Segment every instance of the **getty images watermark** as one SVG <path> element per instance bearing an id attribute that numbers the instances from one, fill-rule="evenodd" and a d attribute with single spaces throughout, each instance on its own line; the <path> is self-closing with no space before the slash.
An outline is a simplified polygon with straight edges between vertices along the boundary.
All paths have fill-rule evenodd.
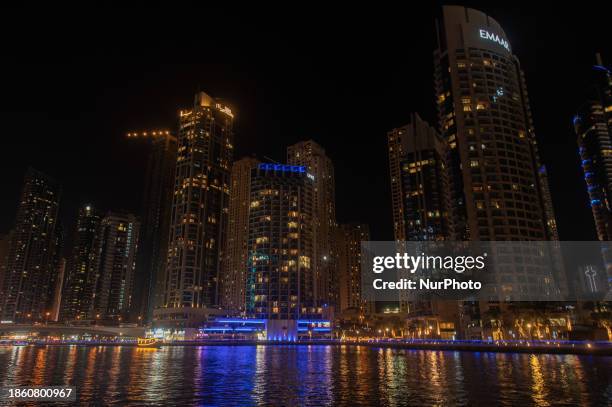
<path id="1" fill-rule="evenodd" d="M 372 301 L 414 301 L 435 299 L 505 301 L 549 301 L 598 300 L 609 299 L 612 267 L 612 249 L 609 242 L 443 242 L 391 242 L 369 241 L 362 243 L 361 265 L 362 269 L 361 282 L 364 299 Z"/>

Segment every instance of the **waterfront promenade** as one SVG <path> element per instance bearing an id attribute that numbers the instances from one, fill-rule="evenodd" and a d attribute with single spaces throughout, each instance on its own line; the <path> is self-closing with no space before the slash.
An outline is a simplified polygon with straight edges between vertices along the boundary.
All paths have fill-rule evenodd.
<path id="1" fill-rule="evenodd" d="M 524 353 L 539 354 L 576 354 L 606 356 L 612 356 L 612 342 L 606 341 L 586 341 L 520 340 L 490 341 L 477 340 L 397 339 L 337 340 L 336 339 L 322 340 L 284 341 L 213 339 L 204 340 L 185 340 L 165 341 L 162 346 L 297 346 L 320 345 L 345 346 L 363 346 L 373 348 L 415 349 L 430 350 L 437 350 L 481 352 Z M 124 339 L 112 341 L 80 341 L 76 340 L 34 341 L 18 343 L 19 345 L 40 346 L 136 346 L 136 340 Z"/>

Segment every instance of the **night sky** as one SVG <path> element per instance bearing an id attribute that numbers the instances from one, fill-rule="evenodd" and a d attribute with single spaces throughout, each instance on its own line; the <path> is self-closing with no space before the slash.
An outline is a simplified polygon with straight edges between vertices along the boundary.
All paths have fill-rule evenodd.
<path id="1" fill-rule="evenodd" d="M 434 22 L 440 3 L 422 8 L 365 7 L 333 8 L 326 4 L 307 7 L 290 3 L 274 8 L 260 5 L 246 9 L 235 2 L 230 9 L 171 9 L 115 8 L 46 10 L 33 7 L 2 11 L 0 25 L 2 47 L 0 108 L 1 138 L 0 159 L 0 234 L 9 230 L 13 223 L 23 176 L 30 165 L 60 180 L 64 187 L 60 217 L 69 231 L 79 203 L 92 202 L 100 208 L 139 211 L 145 161 L 142 146 L 124 137 L 129 130 L 175 129 L 178 109 L 189 107 L 198 88 L 224 100 L 236 111 L 236 158 L 253 154 L 284 161 L 286 146 L 309 137 L 323 145 L 336 166 L 337 220 L 369 222 L 374 240 L 393 239 L 385 132 L 406 122 L 412 110 L 436 125 L 433 83 Z M 609 28 L 610 10 L 600 2 L 569 7 L 560 2 L 466 2 L 490 15 L 502 25 L 525 70 L 541 155 L 549 170 L 553 198 L 562 240 L 590 240 L 596 238 L 571 124 L 573 113 L 582 100 L 595 53 L 601 51 L 608 66 L 612 59 Z"/>

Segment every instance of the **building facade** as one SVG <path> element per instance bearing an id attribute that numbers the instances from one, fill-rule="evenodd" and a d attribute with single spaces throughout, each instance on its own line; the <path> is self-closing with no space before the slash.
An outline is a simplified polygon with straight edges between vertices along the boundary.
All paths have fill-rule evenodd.
<path id="1" fill-rule="evenodd" d="M 134 288 L 137 252 L 140 227 L 140 223 L 134 215 L 109 212 L 101 221 L 96 236 L 96 242 L 94 259 L 95 279 L 92 316 L 96 319 L 119 321 L 127 321 L 131 313 Z"/>
<path id="2" fill-rule="evenodd" d="M 60 320 L 92 319 L 94 291 L 96 276 L 96 272 L 94 260 L 96 259 L 96 239 L 98 235 L 101 219 L 99 214 L 91 204 L 86 204 L 80 208 L 74 233 L 72 252 L 69 257 L 66 266 L 65 282 L 63 288 L 60 316 Z"/>
<path id="3" fill-rule="evenodd" d="M 252 317 L 269 320 L 294 321 L 303 318 L 308 318 L 323 311 L 315 306 L 313 282 L 315 245 L 314 234 L 314 176 L 308 173 L 306 167 L 263 163 L 252 171 L 251 178 L 248 244 L 248 266 L 246 304 L 247 314 Z"/>
<path id="4" fill-rule="evenodd" d="M 223 265 L 222 296 L 221 304 L 225 309 L 241 312 L 245 311 L 246 301 L 246 290 L 248 263 L 248 247 L 249 213 L 251 198 L 251 178 L 252 170 L 258 166 L 259 162 L 256 158 L 247 157 L 237 161 L 232 165 L 229 208 L 227 241 Z"/>
<path id="5" fill-rule="evenodd" d="M 313 212 L 314 240 L 313 285 L 315 301 L 318 305 L 327 309 L 329 313 L 328 317 L 332 316 L 334 307 L 338 304 L 338 282 L 336 256 L 333 252 L 333 245 L 334 230 L 336 226 L 335 199 L 335 180 L 333 163 L 321 146 L 312 140 L 308 140 L 289 146 L 287 150 L 287 163 L 296 166 L 305 166 L 310 174 L 314 175 L 314 203 Z"/>
<path id="6" fill-rule="evenodd" d="M 458 238 L 464 240 L 557 240 L 557 232 L 544 170 L 540 162 L 524 76 L 517 58 L 513 55 L 509 41 L 501 26 L 490 17 L 479 11 L 458 6 L 443 6 L 443 20 L 438 23 L 438 48 L 434 51 L 436 93 L 440 131 L 449 147 L 449 163 L 451 190 L 452 221 L 457 231 Z"/>
<path id="7" fill-rule="evenodd" d="M 573 121 L 577 139 L 578 149 L 596 229 L 599 240 L 606 241 L 612 240 L 612 226 L 611 221 L 612 201 L 612 74 L 610 70 L 604 67 L 600 56 L 597 54 L 597 65 L 593 68 L 594 79 L 589 90 L 588 100 L 580 107 Z"/>
<path id="8" fill-rule="evenodd" d="M 41 172 L 30 168 L 26 174 L 19 204 L 15 223 L 8 246 L 8 252 L 0 294 L 0 319 L 9 321 L 24 322 L 47 321 L 50 317 L 53 305 L 53 296 L 56 282 L 58 249 L 56 235 L 58 224 L 58 212 L 61 187 L 57 182 Z"/>
<path id="9" fill-rule="evenodd" d="M 10 235 L 10 231 L 7 235 L 0 235 L 0 290 L 2 289 L 4 277 L 5 277 L 5 272 L 7 265 L 8 254 L 9 250 Z"/>
<path id="10" fill-rule="evenodd" d="M 361 289 L 361 242 L 370 240 L 369 226 L 365 224 L 351 223 L 339 225 L 336 231 L 335 243 L 337 250 L 339 300 L 338 311 L 343 313 L 349 310 L 353 310 L 363 314 L 364 310 L 364 300 Z"/>
<path id="11" fill-rule="evenodd" d="M 446 159 L 448 152 L 447 145 L 434 128 L 420 118 L 417 113 L 413 113 L 409 124 L 388 132 L 388 144 L 395 241 L 446 240 L 453 237 L 453 230 L 450 215 L 450 189 Z"/>
<path id="12" fill-rule="evenodd" d="M 233 114 L 229 108 L 205 93 L 196 94 L 193 109 L 180 111 L 178 138 L 178 152 L 176 164 L 171 218 L 163 300 L 160 311 L 154 313 L 154 319 L 180 319 L 187 308 L 200 309 L 218 306 L 218 286 L 226 232 L 229 207 L 230 174 L 234 148 L 233 123 Z"/>
<path id="13" fill-rule="evenodd" d="M 145 176 L 143 198 L 141 209 L 142 226 L 141 230 L 135 279 L 135 285 L 140 288 L 134 292 L 134 311 L 132 320 L 147 323 L 151 321 L 154 307 L 162 305 L 163 285 L 168 249 L 168 242 L 173 194 L 174 176 L 177 154 L 177 138 L 168 131 L 159 130 L 137 133 L 128 133 L 128 138 L 145 141 L 147 145 L 147 166 Z"/>

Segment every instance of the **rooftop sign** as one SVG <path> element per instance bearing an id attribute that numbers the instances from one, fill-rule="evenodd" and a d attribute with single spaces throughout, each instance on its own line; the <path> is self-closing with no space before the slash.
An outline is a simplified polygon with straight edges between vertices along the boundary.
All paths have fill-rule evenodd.
<path id="1" fill-rule="evenodd" d="M 480 37 L 483 39 L 495 42 L 502 46 L 507 50 L 510 51 L 508 41 L 496 34 L 488 32 L 488 31 L 484 29 L 480 29 L 479 32 Z"/>

